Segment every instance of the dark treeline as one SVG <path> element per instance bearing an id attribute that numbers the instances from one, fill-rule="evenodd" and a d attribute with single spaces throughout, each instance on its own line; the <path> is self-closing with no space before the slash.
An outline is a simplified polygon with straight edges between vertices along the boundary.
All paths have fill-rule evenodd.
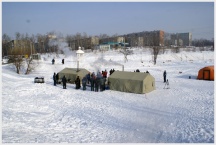
<path id="1" fill-rule="evenodd" d="M 214 46 L 214 40 L 212 39 L 213 40 L 201 39 L 196 39 L 192 41 L 192 46 L 199 47 L 212 46 Z"/>

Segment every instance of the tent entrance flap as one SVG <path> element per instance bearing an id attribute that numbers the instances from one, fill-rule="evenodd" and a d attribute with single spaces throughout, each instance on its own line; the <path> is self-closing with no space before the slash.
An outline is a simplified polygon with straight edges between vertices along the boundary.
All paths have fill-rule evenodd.
<path id="1" fill-rule="evenodd" d="M 204 70 L 203 75 L 203 79 L 206 80 L 210 80 L 210 71 L 208 70 Z"/>

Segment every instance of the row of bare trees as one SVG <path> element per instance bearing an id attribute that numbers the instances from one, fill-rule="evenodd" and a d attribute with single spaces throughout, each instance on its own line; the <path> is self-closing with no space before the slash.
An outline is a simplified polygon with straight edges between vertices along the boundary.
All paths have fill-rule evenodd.
<path id="1" fill-rule="evenodd" d="M 25 66 L 26 68 L 25 74 L 26 74 L 30 73 L 35 66 L 34 62 L 31 56 L 33 54 L 37 53 L 56 52 L 58 51 L 58 48 L 56 44 L 50 44 L 49 41 L 50 41 L 48 35 L 44 35 L 38 34 L 35 36 L 35 35 L 23 34 L 22 34 L 18 32 L 16 33 L 15 34 L 15 38 L 13 41 L 7 34 L 3 34 L 2 39 L 2 57 L 7 56 L 8 56 L 10 62 L 13 63 L 16 69 L 16 71 L 19 75 L 20 71 L 20 69 Z"/>
<path id="2" fill-rule="evenodd" d="M 45 35 L 40 34 L 34 35 L 30 35 L 26 33 L 27 34 L 22 34 L 18 32 L 16 32 L 15 34 L 15 38 L 13 41 L 7 34 L 3 34 L 2 39 L 2 56 L 13 55 L 13 51 L 16 49 L 21 49 L 20 53 L 22 53 L 22 55 L 26 55 L 30 56 L 30 54 L 39 53 L 57 52 L 58 50 L 58 45 L 54 43 L 50 43 L 50 40 L 52 40 L 48 37 L 55 34 L 54 32 L 50 32 Z M 58 38 L 54 39 L 57 40 L 57 39 Z"/>
<path id="3" fill-rule="evenodd" d="M 29 56 L 34 53 L 58 52 L 58 45 L 55 43 L 50 43 L 53 41 L 50 41 L 49 35 L 57 35 L 53 32 L 50 32 L 45 35 L 38 34 L 29 36 L 28 34 L 20 34 L 18 31 L 15 35 L 16 41 L 11 40 L 11 39 L 7 34 L 3 34 L 2 39 L 2 56 L 9 55 L 15 56 L 12 60 L 17 69 L 17 73 L 19 73 L 20 68 L 22 63 L 23 63 L 23 56 Z M 89 41 L 91 36 L 89 36 L 85 33 L 81 34 L 82 33 L 77 33 L 74 35 L 67 35 L 66 37 L 66 41 L 68 44 L 68 46 L 74 49 L 78 49 L 79 46 L 84 47 L 86 48 L 84 49 L 94 49 L 94 44 L 90 42 L 89 44 Z M 160 34 L 155 31 L 155 33 L 149 33 L 148 35 L 148 39 L 146 38 L 144 43 L 149 45 L 147 46 L 150 47 L 152 51 L 153 59 L 153 63 L 156 64 L 157 62 L 157 57 L 160 51 L 162 50 L 164 54 L 164 49 L 165 47 L 161 45 L 161 40 Z M 125 47 L 120 47 L 120 53 L 124 54 L 125 62 L 127 61 L 127 56 L 133 54 L 133 52 L 126 47 L 124 46 Z M 31 65 L 32 61 L 33 60 L 28 57 L 24 57 L 26 58 L 27 67 L 26 74 L 28 74 L 31 70 Z M 213 44 L 208 41 L 204 40 L 198 40 L 194 41 L 195 44 L 204 46 L 206 44 Z M 107 34 L 99 34 L 101 35 L 97 36 L 99 39 L 110 38 Z M 179 52 L 179 47 L 176 47 L 172 49 L 177 53 Z M 135 40 L 135 35 L 131 35 L 130 38 L 131 39 Z M 117 34 L 116 34 L 111 37 L 117 37 L 119 35 Z M 214 45 L 214 41 L 212 41 L 213 43 Z M 145 37 L 144 34 L 143 37 Z M 127 38 L 124 39 L 127 40 Z M 213 49 L 214 51 L 214 46 Z"/>

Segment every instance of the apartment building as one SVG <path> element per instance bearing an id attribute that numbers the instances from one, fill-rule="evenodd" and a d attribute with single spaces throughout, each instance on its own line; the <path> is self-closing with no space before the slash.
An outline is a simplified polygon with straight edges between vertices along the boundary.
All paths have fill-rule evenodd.
<path id="1" fill-rule="evenodd" d="M 172 45 L 181 46 L 191 46 L 192 44 L 192 33 L 178 33 L 174 34 L 171 34 L 171 41 Z"/>
<path id="2" fill-rule="evenodd" d="M 87 37 L 89 38 L 85 38 L 74 40 L 73 39 L 70 43 L 70 46 L 72 50 L 78 50 L 79 46 L 80 47 L 84 49 L 94 49 L 95 46 L 99 44 L 99 38 L 97 37 Z"/>
<path id="3" fill-rule="evenodd" d="M 121 43 L 125 42 L 125 37 L 119 36 L 115 36 L 117 37 L 112 37 L 104 38 L 100 39 L 99 42 L 100 44 L 104 44 L 110 42 Z"/>

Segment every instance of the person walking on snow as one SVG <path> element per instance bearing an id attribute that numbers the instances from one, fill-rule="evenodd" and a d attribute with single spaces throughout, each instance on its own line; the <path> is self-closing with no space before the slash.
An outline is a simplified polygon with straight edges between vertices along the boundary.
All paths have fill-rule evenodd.
<path id="1" fill-rule="evenodd" d="M 54 82 L 54 86 L 56 86 L 56 73 L 54 72 L 53 78 Z"/>
<path id="2" fill-rule="evenodd" d="M 56 82 L 58 85 L 59 81 L 59 74 L 57 72 L 56 77 Z"/>
<path id="3" fill-rule="evenodd" d="M 76 87 L 76 89 L 80 89 L 80 79 L 78 75 L 75 81 Z"/>
<path id="4" fill-rule="evenodd" d="M 53 57 L 52 62 L 53 65 L 55 63 L 55 59 Z"/>
<path id="5" fill-rule="evenodd" d="M 163 74 L 164 80 L 164 84 L 166 81 L 166 74 L 167 76 L 166 70 L 164 70 Z"/>
<path id="6" fill-rule="evenodd" d="M 83 77 L 82 81 L 83 89 L 84 90 L 86 90 L 87 77 L 85 77 L 87 76 Z"/>
<path id="7" fill-rule="evenodd" d="M 63 85 L 63 89 L 66 89 L 66 83 L 67 81 L 65 75 L 64 75 L 62 79 Z"/>
<path id="8" fill-rule="evenodd" d="M 86 76 L 88 81 L 87 84 L 91 83 L 90 82 L 90 71 Z"/>
<path id="9" fill-rule="evenodd" d="M 91 87 L 91 91 L 94 91 L 95 87 L 95 76 L 93 75 L 91 75 L 90 79 Z"/>

